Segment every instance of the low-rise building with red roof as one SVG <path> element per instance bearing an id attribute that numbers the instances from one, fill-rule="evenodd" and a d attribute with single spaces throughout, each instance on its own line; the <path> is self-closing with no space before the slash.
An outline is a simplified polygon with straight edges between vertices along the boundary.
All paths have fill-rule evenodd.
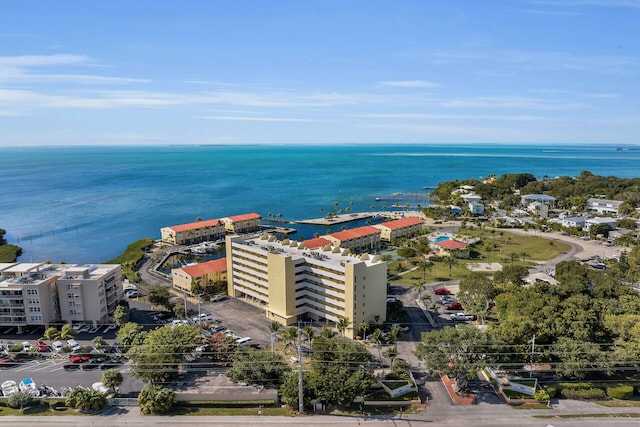
<path id="1" fill-rule="evenodd" d="M 334 247 L 347 248 L 353 250 L 376 247 L 380 243 L 381 230 L 373 226 L 364 226 L 357 228 L 346 230 L 323 236 L 322 237 L 330 241 Z"/>
<path id="2" fill-rule="evenodd" d="M 451 250 L 462 250 L 467 248 L 468 244 L 454 239 L 447 239 L 449 240 L 444 240 L 436 243 L 440 250 L 440 255 L 449 255 Z"/>
<path id="3" fill-rule="evenodd" d="M 330 246 L 332 245 L 332 241 L 327 239 L 323 237 L 319 237 L 311 239 L 305 240 L 304 241 L 300 243 L 300 247 L 303 247 L 309 249 L 322 248 L 328 245 Z"/>
<path id="4" fill-rule="evenodd" d="M 402 237 L 411 237 L 419 234 L 422 229 L 423 222 L 420 218 L 414 217 L 406 217 L 395 220 L 381 223 L 373 226 L 381 231 L 381 240 L 384 241 L 389 242 Z"/>
<path id="5" fill-rule="evenodd" d="M 224 282 L 226 285 L 227 275 L 227 265 L 226 258 L 222 258 L 214 260 L 188 265 L 183 267 L 172 269 L 172 282 L 174 288 L 192 295 L 203 292 L 212 287 L 218 282 Z M 223 288 L 227 286 L 222 285 Z"/>
<path id="6" fill-rule="evenodd" d="M 227 217 L 222 219 L 226 231 L 232 233 L 239 234 L 251 232 L 259 230 L 262 224 L 262 217 L 256 213 L 248 213 L 245 214 Z"/>
<path id="7" fill-rule="evenodd" d="M 219 219 L 206 220 L 183 224 L 170 226 L 161 228 L 161 238 L 163 242 L 177 245 L 186 244 L 190 244 L 205 241 L 222 239 L 225 235 L 225 229 L 223 221 Z"/>

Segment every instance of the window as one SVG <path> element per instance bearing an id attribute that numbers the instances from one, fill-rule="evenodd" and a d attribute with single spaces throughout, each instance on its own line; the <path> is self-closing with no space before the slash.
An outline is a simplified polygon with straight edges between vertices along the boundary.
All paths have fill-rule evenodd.
<path id="1" fill-rule="evenodd" d="M 30 316 L 30 320 L 33 321 L 42 321 L 42 316 L 40 315 L 36 315 L 34 316 Z"/>
<path id="2" fill-rule="evenodd" d="M 29 312 L 34 313 L 39 313 L 41 310 L 41 308 L 39 307 L 29 307 Z"/>
<path id="3" fill-rule="evenodd" d="M 69 306 L 71 307 L 75 307 L 76 303 L 75 305 L 75 301 L 69 301 Z"/>
<path id="4" fill-rule="evenodd" d="M 70 315 L 75 316 L 77 313 L 75 309 L 70 309 L 69 312 Z"/>
<path id="5" fill-rule="evenodd" d="M 36 289 L 27 289 L 27 295 L 38 295 L 38 290 Z"/>
<path id="6" fill-rule="evenodd" d="M 28 301 L 29 304 L 39 304 L 39 298 L 29 298 Z"/>
<path id="7" fill-rule="evenodd" d="M 72 299 L 76 296 L 75 295 L 74 293 L 67 293 L 67 298 Z"/>

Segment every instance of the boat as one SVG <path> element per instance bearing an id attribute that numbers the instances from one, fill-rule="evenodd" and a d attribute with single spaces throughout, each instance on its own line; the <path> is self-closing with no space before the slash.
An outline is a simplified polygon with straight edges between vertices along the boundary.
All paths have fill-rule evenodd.
<path id="1" fill-rule="evenodd" d="M 381 201 L 381 198 L 380 197 L 376 197 L 375 200 L 376 201 Z"/>
<path id="2" fill-rule="evenodd" d="M 17 386 L 15 381 L 9 380 L 6 381 L 1 384 L 1 390 L 4 397 L 8 397 L 18 392 L 19 390 Z"/>
<path id="3" fill-rule="evenodd" d="M 34 397 L 38 397 L 40 394 L 38 388 L 32 378 L 25 378 L 20 382 L 19 387 L 18 385 L 20 391 L 27 392 L 33 396 Z"/>

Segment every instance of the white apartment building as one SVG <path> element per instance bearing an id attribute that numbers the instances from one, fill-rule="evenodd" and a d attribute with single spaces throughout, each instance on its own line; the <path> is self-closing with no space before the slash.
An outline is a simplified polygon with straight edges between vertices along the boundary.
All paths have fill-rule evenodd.
<path id="1" fill-rule="evenodd" d="M 292 325 L 304 317 L 335 322 L 346 318 L 351 326 L 345 331 L 345 335 L 352 338 L 356 335 L 357 325 L 363 322 L 384 321 L 386 316 L 386 284 L 387 264 L 378 257 L 365 254 L 354 256 L 350 250 L 329 245 L 309 249 L 304 243 L 286 239 L 281 241 L 270 235 L 228 236 L 226 245 L 228 294 L 233 297 L 241 298 L 265 308 L 267 318 L 285 325 Z"/>
<path id="2" fill-rule="evenodd" d="M 623 203 L 623 201 L 600 199 L 596 198 L 592 198 L 587 200 L 586 207 L 587 210 L 595 211 L 599 214 L 608 213 L 617 214 L 619 206 Z"/>
<path id="3" fill-rule="evenodd" d="M 89 322 L 95 325 L 108 322 L 119 300 L 123 298 L 122 278 L 120 264 L 101 265 L 92 264 L 84 265 L 33 263 L 13 263 L 11 264 L 0 264 L 0 326 L 23 326 L 39 325 L 47 327 L 54 322 Z"/>

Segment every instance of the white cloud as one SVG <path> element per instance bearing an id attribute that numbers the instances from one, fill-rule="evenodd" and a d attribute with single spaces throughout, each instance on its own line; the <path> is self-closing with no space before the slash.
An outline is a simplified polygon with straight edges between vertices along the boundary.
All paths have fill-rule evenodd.
<path id="1" fill-rule="evenodd" d="M 404 81 L 381 81 L 380 84 L 388 86 L 408 88 L 433 88 L 442 86 L 436 83 L 421 80 L 408 80 Z"/>
<path id="2" fill-rule="evenodd" d="M 544 118 L 540 116 L 528 115 L 503 115 L 497 114 L 493 115 L 485 114 L 437 114 L 407 113 L 384 113 L 380 114 L 369 114 L 359 115 L 355 117 L 396 120 L 455 120 L 474 121 L 472 120 L 486 121 L 490 120 L 507 121 L 527 122 L 544 120 Z"/>
<path id="3" fill-rule="evenodd" d="M 296 118 L 276 117 L 260 117 L 238 116 L 199 116 L 198 119 L 210 120 L 231 121 L 244 121 L 267 122 L 312 122 L 317 120 Z"/>
<path id="4" fill-rule="evenodd" d="M 586 105 L 574 102 L 565 102 L 553 100 L 525 97 L 511 96 L 487 96 L 483 97 L 476 97 L 446 100 L 440 104 L 445 107 L 458 108 L 510 108 L 538 110 L 569 110 L 584 109 Z"/>

